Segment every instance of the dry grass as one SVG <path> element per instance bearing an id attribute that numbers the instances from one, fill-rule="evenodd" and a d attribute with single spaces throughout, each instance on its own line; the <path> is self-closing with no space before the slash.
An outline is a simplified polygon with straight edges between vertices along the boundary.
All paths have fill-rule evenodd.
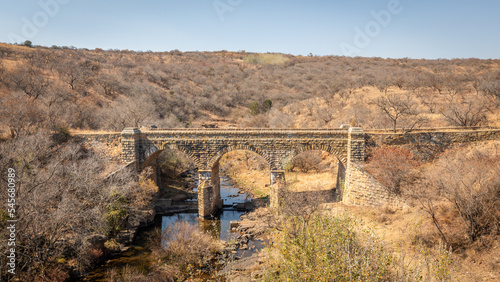
<path id="1" fill-rule="evenodd" d="M 413 269 L 423 273 L 427 270 L 424 262 L 428 260 L 431 268 L 430 262 L 439 258 L 444 254 L 439 247 L 440 237 L 431 220 L 420 207 L 410 204 L 403 209 L 395 209 L 388 207 L 375 208 L 369 207 L 347 207 L 340 204 L 330 204 L 326 206 L 329 212 L 334 215 L 344 212 L 351 214 L 356 218 L 362 219 L 363 225 L 371 230 L 384 241 L 385 249 L 391 252 L 399 262 L 400 266 L 405 265 L 407 269 Z M 487 238 L 489 247 L 482 246 L 478 243 L 467 246 L 461 250 L 455 250 L 451 256 L 453 263 L 450 268 L 453 281 L 498 281 L 500 277 L 500 239 L 498 235 Z M 443 202 L 438 204 L 439 218 L 442 222 L 449 222 L 445 226 L 450 233 L 457 232 L 457 225 L 461 224 L 456 215 L 453 215 L 447 203 Z"/>
<path id="2" fill-rule="evenodd" d="M 336 169 L 335 174 L 332 172 L 306 173 L 302 172 L 291 172 L 287 173 L 285 177 L 291 191 L 296 192 L 315 191 L 330 190 L 335 188 L 336 184 Z"/>

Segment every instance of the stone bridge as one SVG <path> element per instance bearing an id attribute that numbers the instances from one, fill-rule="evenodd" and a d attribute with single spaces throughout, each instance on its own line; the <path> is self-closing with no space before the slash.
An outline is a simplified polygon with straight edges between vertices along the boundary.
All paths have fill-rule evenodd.
<path id="1" fill-rule="evenodd" d="M 162 130 L 140 130 L 136 128 L 126 128 L 121 133 L 99 134 L 80 134 L 87 141 L 111 143 L 121 143 L 121 159 L 126 163 L 134 162 L 138 171 L 152 165 L 155 169 L 158 155 L 165 149 L 182 151 L 198 166 L 199 176 L 198 202 L 200 217 L 208 217 L 215 214 L 222 206 L 220 195 L 219 160 L 225 153 L 236 150 L 245 150 L 254 152 L 264 158 L 269 163 L 271 191 L 270 200 L 271 206 L 277 206 L 279 199 L 279 191 L 285 181 L 284 166 L 297 154 L 312 150 L 320 150 L 325 151 L 337 157 L 339 161 L 337 181 L 337 190 L 342 201 L 347 204 L 371 206 L 390 205 L 402 205 L 400 199 L 388 194 L 382 184 L 363 171 L 360 165 L 365 159 L 365 142 L 396 146 L 408 144 L 424 144 L 442 146 L 448 144 L 500 139 L 500 130 L 496 129 L 480 130 L 476 129 L 452 131 L 448 129 L 415 131 L 410 133 L 395 133 L 379 131 L 365 132 L 360 128 L 352 128 L 347 126 L 339 129 L 324 129 L 318 130 L 296 129 L 174 129 Z"/>
<path id="2" fill-rule="evenodd" d="M 214 214 L 222 206 L 220 195 L 219 160 L 225 153 L 236 150 L 245 150 L 254 152 L 264 158 L 268 163 L 271 171 L 270 176 L 271 193 L 270 198 L 271 206 L 277 205 L 279 197 L 279 190 L 285 180 L 284 168 L 291 158 L 299 153 L 311 150 L 321 150 L 335 155 L 339 161 L 339 174 L 343 184 L 345 181 L 345 171 L 350 169 L 349 163 L 363 162 L 365 137 L 362 128 L 355 128 L 332 130 L 297 130 L 247 129 L 179 129 L 140 131 L 136 128 L 125 128 L 121 134 L 122 161 L 127 162 L 136 162 L 137 168 L 142 169 L 148 166 L 156 166 L 157 156 L 165 149 L 181 151 L 191 158 L 198 168 L 200 182 L 198 200 L 200 217 L 206 217 Z"/>

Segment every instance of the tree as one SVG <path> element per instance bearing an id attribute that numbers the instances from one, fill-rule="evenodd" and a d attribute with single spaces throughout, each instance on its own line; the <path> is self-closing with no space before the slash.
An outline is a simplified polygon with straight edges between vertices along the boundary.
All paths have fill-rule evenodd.
<path id="1" fill-rule="evenodd" d="M 5 69 L 3 65 L 4 64 L 0 62 L 0 85 L 4 83 L 4 77 Z"/>
<path id="2" fill-rule="evenodd" d="M 388 88 L 392 85 L 392 82 L 390 78 L 389 77 L 385 77 L 381 78 L 379 76 L 375 82 L 376 87 L 378 88 L 380 92 L 386 95 L 387 95 Z"/>
<path id="3" fill-rule="evenodd" d="M 109 118 L 111 125 L 116 129 L 121 130 L 126 127 L 136 127 L 147 126 L 150 119 L 154 116 L 155 108 L 151 100 L 151 97 L 145 96 L 133 97 L 126 97 L 122 96 L 115 101 L 112 105 L 112 108 L 108 110 L 107 114 Z"/>
<path id="4" fill-rule="evenodd" d="M 484 92 L 485 94 L 500 100 L 500 72 L 497 73 L 493 74 L 492 74 L 484 78 L 479 84 L 478 88 Z"/>
<path id="5" fill-rule="evenodd" d="M 258 102 L 255 101 L 253 102 L 249 105 L 250 113 L 255 116 L 256 115 L 260 114 L 260 107 L 258 103 Z"/>
<path id="6" fill-rule="evenodd" d="M 403 126 L 410 130 L 417 125 L 423 121 L 417 117 L 418 113 L 416 110 L 417 104 L 411 97 L 408 93 L 406 95 L 402 95 L 392 94 L 384 95 L 372 101 L 392 122 L 394 133 L 396 130 L 398 125 L 398 121 L 405 119 L 405 123 Z"/>
<path id="7" fill-rule="evenodd" d="M 267 99 L 266 99 L 263 104 L 262 106 L 262 110 L 263 112 L 267 112 L 271 109 L 272 105 L 273 104 L 271 100 Z"/>
<path id="8" fill-rule="evenodd" d="M 479 96 L 449 95 L 445 99 L 445 103 L 440 107 L 439 112 L 449 123 L 453 125 L 466 127 L 469 126 L 478 126 L 487 119 L 486 114 L 489 110 L 489 101 L 483 97 Z"/>
<path id="9" fill-rule="evenodd" d="M 306 173 L 311 170 L 313 170 L 317 172 L 320 170 L 320 165 L 322 160 L 321 155 L 321 151 L 310 151 L 299 154 L 292 159 L 292 170 L 296 169 L 302 172 L 306 172 Z"/>
<path id="10" fill-rule="evenodd" d="M 464 223 L 464 230 L 471 241 L 477 240 L 481 235 L 488 234 L 493 230 L 499 230 L 500 214 L 500 157 L 498 153 L 498 142 L 491 144 L 482 144 L 465 148 L 459 147 L 449 151 L 442 156 L 433 166 L 427 175 L 430 184 L 454 206 Z"/>
<path id="11" fill-rule="evenodd" d="M 34 277 L 49 281 L 61 281 L 60 271 L 65 266 L 57 260 L 63 259 L 71 262 L 72 266 L 83 272 L 95 263 L 102 252 L 99 242 L 104 243 L 107 234 L 113 234 L 120 230 L 129 214 L 134 213 L 145 204 L 149 206 L 152 200 L 152 195 L 155 191 L 150 182 L 136 183 L 133 171 L 123 169 L 106 178 L 103 174 L 109 166 L 106 159 L 73 140 L 61 144 L 55 143 L 51 134 L 41 130 L 38 133 L 20 137 L 0 143 L 0 169 L 5 171 L 9 168 L 15 168 L 16 190 L 16 199 L 24 204 L 16 206 L 17 229 L 23 231 L 16 234 L 16 264 L 20 281 L 35 281 Z M 0 220 L 1 237 L 6 238 L 6 220 Z M 0 177 L 0 185 L 7 187 L 7 177 Z M 2 282 L 6 277 L 6 268 L 1 268 Z M 7 244 L 1 244 L 0 251 L 6 254 Z M 6 264 L 6 256 L 1 256 L 0 263 Z M 50 273 L 58 273 L 55 277 Z"/>
<path id="12" fill-rule="evenodd" d="M 40 105 L 22 93 L 19 92 L 15 92 L 10 95 L 0 97 L 0 103 L 3 105 L 0 108 L 0 119 L 10 128 L 11 138 L 14 138 L 23 135 L 36 133 L 37 128 L 43 125 L 46 120 L 46 115 Z"/>
<path id="13" fill-rule="evenodd" d="M 22 44 L 27 47 L 32 48 L 32 41 L 28 40 L 27 40 Z"/>
<path id="14" fill-rule="evenodd" d="M 50 80 L 45 76 L 41 70 L 31 65 L 24 65 L 19 68 L 9 73 L 6 78 L 8 85 L 15 90 L 21 90 L 27 95 L 34 100 L 38 98 L 42 95 L 46 94 L 51 84 Z"/>
<path id="15" fill-rule="evenodd" d="M 87 87 L 91 86 L 94 82 L 95 78 L 100 71 L 100 67 L 98 63 L 94 63 L 89 60 L 84 61 L 79 63 L 71 62 L 67 62 L 66 64 L 62 64 L 58 67 L 58 71 L 60 76 L 63 81 L 67 83 L 71 90 L 82 92 L 87 91 Z"/>

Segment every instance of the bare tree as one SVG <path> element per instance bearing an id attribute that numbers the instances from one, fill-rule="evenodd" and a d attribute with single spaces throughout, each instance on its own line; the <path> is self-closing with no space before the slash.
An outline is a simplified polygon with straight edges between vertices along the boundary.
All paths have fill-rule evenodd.
<path id="1" fill-rule="evenodd" d="M 428 176 L 436 189 L 450 202 L 454 205 L 464 223 L 465 231 L 471 241 L 474 241 L 480 236 L 488 233 L 493 230 L 499 230 L 500 226 L 500 168 L 500 157 L 498 154 L 498 143 L 495 145 L 482 147 L 459 148 L 452 150 L 440 158 Z"/>
<path id="2" fill-rule="evenodd" d="M 10 129 L 12 138 L 22 135 L 30 134 L 45 122 L 46 115 L 38 103 L 20 92 L 15 92 L 10 95 L 0 97 L 0 102 L 2 106 L 0 109 L 0 118 Z"/>
<path id="3" fill-rule="evenodd" d="M 450 124 L 464 127 L 469 126 L 477 126 L 486 121 L 486 113 L 490 110 L 488 100 L 480 96 L 471 97 L 470 95 L 465 96 L 463 95 L 447 95 L 444 104 L 440 107 L 439 112 Z"/>
<path id="4" fill-rule="evenodd" d="M 376 80 L 375 84 L 379 91 L 385 95 L 387 95 L 388 88 L 391 86 L 392 86 L 392 82 L 390 78 L 388 77 L 380 77 Z"/>
<path id="5" fill-rule="evenodd" d="M 485 93 L 485 94 L 500 100 L 500 72 L 498 72 L 498 73 L 487 76 L 481 81 L 479 86 L 477 87 L 481 90 Z"/>
<path id="6" fill-rule="evenodd" d="M 417 107 L 417 103 L 413 100 L 409 93 L 403 95 L 391 94 L 382 96 L 378 98 L 373 100 L 373 102 L 392 122 L 394 132 L 396 132 L 398 124 L 398 121 L 404 120 L 403 126 L 408 130 L 412 129 L 419 124 L 424 121 L 418 117 Z"/>
<path id="7" fill-rule="evenodd" d="M 133 174 L 129 171 L 123 170 L 119 173 L 114 174 L 112 178 L 104 179 L 103 172 L 107 164 L 103 158 L 82 147 L 82 145 L 71 141 L 61 144 L 55 144 L 51 134 L 40 133 L 9 140 L 0 144 L 0 169 L 14 168 L 16 172 L 16 199 L 23 204 L 16 207 L 17 227 L 21 231 L 16 236 L 18 270 L 22 273 L 20 279 L 29 280 L 35 276 L 55 281 L 61 277 L 51 277 L 49 269 L 61 267 L 54 262 L 63 256 L 69 260 L 76 258 L 76 262 L 82 269 L 96 262 L 88 260 L 97 258 L 90 253 L 103 254 L 89 238 L 94 235 L 106 239 L 107 235 L 114 234 L 126 219 L 130 208 L 126 202 L 140 203 L 151 200 L 148 196 L 151 190 L 147 184 L 137 186 Z M 1 177 L 0 182 L 6 185 L 7 178 Z M 0 261 L 5 264 L 5 255 Z M 7 248 L 3 243 L 0 248 Z"/>
<path id="8" fill-rule="evenodd" d="M 19 90 L 24 92 L 28 96 L 34 100 L 40 96 L 46 93 L 51 84 L 48 78 L 44 76 L 42 72 L 38 69 L 34 67 L 29 65 L 25 66 L 24 65 L 18 69 L 14 71 L 9 73 L 7 77 L 7 83 L 15 90 Z"/>

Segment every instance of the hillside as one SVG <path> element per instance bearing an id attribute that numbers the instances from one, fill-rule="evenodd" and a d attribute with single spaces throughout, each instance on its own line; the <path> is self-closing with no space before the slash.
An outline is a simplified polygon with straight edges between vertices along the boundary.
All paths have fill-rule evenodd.
<path id="1" fill-rule="evenodd" d="M 120 130 L 127 126 L 146 127 L 197 127 L 208 126 L 231 127 L 250 127 L 335 128 L 344 123 L 369 129 L 401 127 L 408 129 L 422 126 L 473 126 L 478 125 L 499 126 L 500 61 L 472 59 L 454 60 L 428 60 L 337 57 L 333 56 L 307 57 L 278 54 L 260 54 L 241 52 L 140 52 L 96 49 L 90 50 L 65 47 L 29 47 L 0 44 L 0 101 L 5 107 L 0 113 L 2 125 L 14 135 L 38 125 L 49 129 L 66 128 L 92 130 Z"/>

